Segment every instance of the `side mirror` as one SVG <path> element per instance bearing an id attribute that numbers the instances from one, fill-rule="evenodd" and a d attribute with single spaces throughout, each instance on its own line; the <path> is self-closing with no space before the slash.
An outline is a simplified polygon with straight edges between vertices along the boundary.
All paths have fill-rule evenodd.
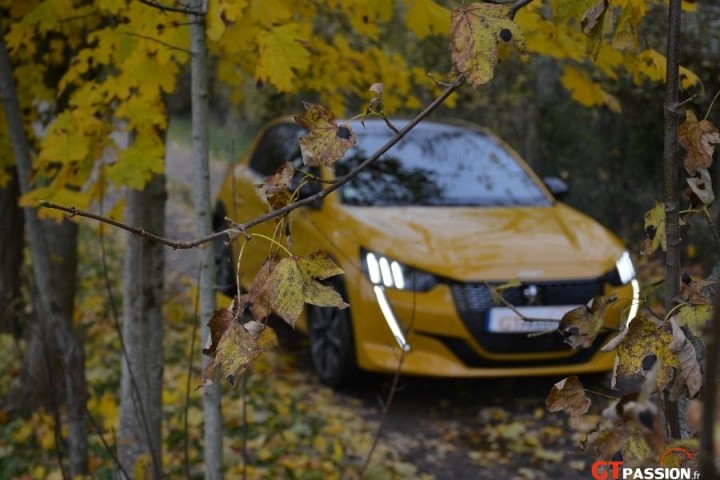
<path id="1" fill-rule="evenodd" d="M 558 177 L 544 177 L 543 180 L 544 184 L 553 195 L 555 199 L 560 200 L 566 197 L 569 192 L 569 187 L 567 183 L 562 179 Z"/>

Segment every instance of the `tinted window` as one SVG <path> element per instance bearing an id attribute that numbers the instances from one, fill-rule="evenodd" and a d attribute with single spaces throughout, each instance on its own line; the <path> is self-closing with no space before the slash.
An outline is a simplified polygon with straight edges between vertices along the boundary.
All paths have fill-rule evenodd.
<path id="1" fill-rule="evenodd" d="M 436 205 L 499 206 L 546 205 L 551 203 L 534 181 L 505 149 L 493 137 L 469 128 L 430 124 L 425 124 L 417 127 L 391 150 L 352 180 L 341 189 L 341 198 L 344 203 L 352 205 Z M 365 129 L 355 129 L 358 139 L 357 145 L 347 153 L 336 168 L 337 175 L 344 175 L 367 158 L 391 138 L 392 132 L 375 124 Z"/>
<path id="2" fill-rule="evenodd" d="M 255 171 L 262 175 L 267 176 L 274 174 L 279 167 L 286 162 L 291 162 L 302 157 L 298 140 L 301 135 L 301 127 L 291 124 L 280 124 L 272 127 L 268 130 L 260 141 L 250 161 L 250 167 Z"/>

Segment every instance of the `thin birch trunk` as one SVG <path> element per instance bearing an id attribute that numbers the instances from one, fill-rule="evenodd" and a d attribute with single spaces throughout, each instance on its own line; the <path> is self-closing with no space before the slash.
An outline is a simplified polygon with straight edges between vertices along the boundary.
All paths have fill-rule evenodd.
<path id="1" fill-rule="evenodd" d="M 137 461 L 142 456 L 151 463 L 154 479 L 162 479 L 162 390 L 163 368 L 163 321 L 162 312 L 164 277 L 164 246 L 150 240 L 129 234 L 123 270 L 123 349 L 118 440 L 118 457 L 125 471 L 132 472 Z M 129 190 L 126 196 L 127 201 L 125 219 L 129 224 L 163 235 L 164 230 L 166 194 L 164 175 L 155 175 L 142 191 Z"/>
<path id="2" fill-rule="evenodd" d="M 194 196 L 197 236 L 206 236 L 212 232 L 212 214 L 210 192 L 208 120 L 208 105 L 207 52 L 204 16 L 191 15 L 191 40 L 192 62 L 191 68 L 192 144 L 195 172 Z M 220 404 L 221 394 L 218 381 L 212 385 L 206 386 L 203 391 L 204 425 L 204 445 L 205 479 L 216 480 L 222 478 L 223 454 L 223 428 Z M 207 243 L 200 251 L 200 276 L 199 280 L 200 314 L 200 335 L 204 340 L 208 335 L 207 323 L 216 308 L 214 286 L 214 260 L 212 250 Z M 207 364 L 209 359 L 203 356 L 203 369 Z"/>
<path id="3" fill-rule="evenodd" d="M 48 244 L 57 238 L 48 238 L 33 208 L 24 208 L 24 217 L 27 228 L 37 297 L 34 302 L 38 310 L 34 315 L 38 323 L 34 327 L 46 333 L 60 353 L 65 387 L 65 400 L 68 411 L 68 428 L 69 459 L 71 476 L 86 475 L 88 455 L 86 419 L 87 394 L 84 367 L 84 352 L 67 310 L 67 303 L 62 300 L 74 295 L 74 278 L 52 279 L 52 273 L 58 269 L 51 259 L 52 252 Z M 19 103 L 12 74 L 12 69 L 4 38 L 4 31 L 0 27 L 0 85 L 10 138 L 13 148 L 21 193 L 27 193 L 30 189 L 29 179 L 32 171 L 29 143 L 24 130 Z M 65 226 L 70 231 L 68 251 L 76 252 L 75 244 L 76 226 Z M 64 258 L 63 261 L 72 262 L 72 258 Z"/>

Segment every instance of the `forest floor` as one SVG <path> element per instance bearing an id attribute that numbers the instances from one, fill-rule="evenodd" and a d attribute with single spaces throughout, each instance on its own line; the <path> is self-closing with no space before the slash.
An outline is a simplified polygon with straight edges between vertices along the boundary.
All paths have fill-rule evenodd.
<path id="1" fill-rule="evenodd" d="M 457 380 L 404 378 L 387 417 L 383 432 L 384 447 L 399 464 L 408 464 L 399 469 L 413 479 L 424 473 L 430 478 L 462 480 L 467 479 L 586 479 L 590 474 L 591 456 L 580 452 L 580 442 L 596 422 L 597 416 L 591 415 L 580 425 L 570 425 L 565 415 L 546 413 L 545 399 L 556 378 L 531 378 L 476 380 Z M 327 400 L 336 407 L 349 410 L 364 433 L 374 434 L 392 378 L 375 375 L 360 387 L 349 391 L 334 392 L 323 387 L 313 375 L 304 341 L 300 338 L 276 358 L 296 373 L 295 379 L 306 383 L 303 387 L 327 392 Z M 188 199 L 192 181 L 190 150 L 185 146 L 173 142 L 168 151 L 168 182 L 171 199 L 168 204 L 168 234 L 173 238 L 191 238 L 194 221 L 187 206 L 178 203 L 172 199 Z M 168 273 L 192 274 L 197 264 L 186 253 L 168 252 Z M 216 193 L 227 168 L 224 162 L 213 159 L 211 170 L 211 190 Z M 608 376 L 596 376 L 589 379 L 595 390 L 605 390 L 610 381 Z M 321 411 L 324 405 L 311 406 Z M 606 400 L 599 398 L 597 403 L 604 404 Z"/>

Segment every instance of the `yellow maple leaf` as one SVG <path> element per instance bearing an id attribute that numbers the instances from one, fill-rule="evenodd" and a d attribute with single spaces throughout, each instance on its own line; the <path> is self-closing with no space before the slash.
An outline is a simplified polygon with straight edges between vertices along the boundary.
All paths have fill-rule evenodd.
<path id="1" fill-rule="evenodd" d="M 656 202 L 655 206 L 644 214 L 644 231 L 646 235 L 646 239 L 643 249 L 643 253 L 647 255 L 653 253 L 660 246 L 664 252 L 666 249 L 665 214 L 664 204 L 661 202 Z"/>
<path id="2" fill-rule="evenodd" d="M 343 9 L 347 14 L 353 29 L 358 33 L 373 39 L 377 39 L 380 32 L 379 24 L 387 22 L 392 18 L 394 2 L 389 2 L 386 0 L 344 0 Z"/>
<path id="3" fill-rule="evenodd" d="M 419 38 L 423 38 L 431 34 L 439 35 L 443 35 L 448 33 L 450 29 L 450 11 L 431 0 L 414 0 L 410 6 L 407 12 L 405 21 L 408 28 L 416 34 Z"/>
<path id="4" fill-rule="evenodd" d="M 289 23 L 261 32 L 258 36 L 259 55 L 255 75 L 257 79 L 270 82 L 280 91 L 284 92 L 292 90 L 296 76 L 307 68 L 310 63 L 310 54 L 304 46 L 302 40 L 308 32 L 308 27 L 297 23 Z"/>
<path id="5" fill-rule="evenodd" d="M 498 43 L 512 43 L 524 51 L 524 42 L 522 32 L 518 26 L 511 20 L 507 18 L 509 7 L 502 5 L 479 3 L 474 3 L 462 8 L 457 8 L 452 11 L 451 20 L 451 57 L 454 68 L 466 76 L 469 83 L 475 87 L 489 82 L 494 77 L 494 68 L 498 59 Z"/>
<path id="6" fill-rule="evenodd" d="M 603 105 L 607 106 L 612 111 L 619 112 L 621 107 L 617 98 L 604 90 L 599 83 L 593 81 L 583 72 L 573 67 L 565 66 L 563 69 L 563 74 L 560 80 L 563 86 L 569 90 L 573 99 L 582 105 L 590 107 L 594 106 Z"/>
<path id="7" fill-rule="evenodd" d="M 625 377 L 650 371 L 656 362 L 661 362 L 659 371 L 655 380 L 658 391 L 662 391 L 672 377 L 673 369 L 679 365 L 676 355 L 669 350 L 673 335 L 665 326 L 659 325 L 639 314 L 629 325 L 627 333 L 617 347 L 618 359 L 614 373 L 615 377 Z"/>

